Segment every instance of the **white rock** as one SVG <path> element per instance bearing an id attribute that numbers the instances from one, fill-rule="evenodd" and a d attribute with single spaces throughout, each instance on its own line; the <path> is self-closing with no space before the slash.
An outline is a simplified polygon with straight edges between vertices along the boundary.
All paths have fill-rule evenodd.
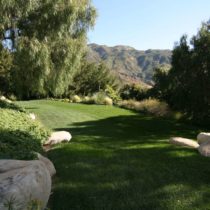
<path id="1" fill-rule="evenodd" d="M 1 100 L 3 101 L 7 99 L 6 98 L 5 96 L 1 96 L 0 99 Z"/>
<path id="2" fill-rule="evenodd" d="M 34 119 L 35 121 L 36 117 L 34 113 L 30 113 L 29 116 L 33 121 Z"/>
<path id="3" fill-rule="evenodd" d="M 198 134 L 197 138 L 198 144 L 202 145 L 200 144 L 210 141 L 210 133 L 209 133 L 202 132 Z"/>
<path id="4" fill-rule="evenodd" d="M 198 148 L 199 146 L 199 144 L 195 141 L 193 140 L 180 137 L 171 137 L 169 141 L 171 144 L 182 146 L 194 148 Z"/>
<path id="5" fill-rule="evenodd" d="M 53 145 L 58 144 L 64 142 L 68 142 L 70 141 L 72 137 L 70 133 L 66 131 L 61 131 L 57 132 L 53 132 L 47 141 L 46 143 L 45 141 L 45 145 Z"/>
<path id="6" fill-rule="evenodd" d="M 51 179 L 50 172 L 42 161 L 38 160 L 32 161 L 28 164 L 24 161 L 22 167 L 19 161 L 18 163 L 21 168 L 16 168 L 16 161 L 13 162 L 14 166 L 12 166 L 12 160 L 8 160 L 11 167 L 17 169 L 9 170 L 0 174 L 0 210 L 8 210 L 8 208 L 4 205 L 9 203 L 7 202 L 12 202 L 14 209 L 26 210 L 31 201 L 37 200 L 42 210 L 46 207 L 50 195 L 51 189 Z"/>
<path id="7" fill-rule="evenodd" d="M 199 146 L 198 150 L 202 156 L 209 157 L 210 157 L 210 141 L 208 141 L 203 143 Z"/>

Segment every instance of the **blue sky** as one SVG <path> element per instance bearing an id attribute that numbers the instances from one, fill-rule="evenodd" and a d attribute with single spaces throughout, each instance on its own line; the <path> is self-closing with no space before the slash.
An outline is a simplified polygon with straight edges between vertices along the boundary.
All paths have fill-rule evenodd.
<path id="1" fill-rule="evenodd" d="M 174 47 L 174 43 L 184 34 L 188 34 L 190 37 L 197 33 L 202 21 L 207 21 L 210 17 L 210 0 L 93 0 L 94 5 L 98 11 L 98 16 L 94 30 L 89 32 L 88 35 L 89 43 L 105 44 L 109 46 L 122 45 L 128 45 L 140 50 L 153 49 L 171 49 Z"/>

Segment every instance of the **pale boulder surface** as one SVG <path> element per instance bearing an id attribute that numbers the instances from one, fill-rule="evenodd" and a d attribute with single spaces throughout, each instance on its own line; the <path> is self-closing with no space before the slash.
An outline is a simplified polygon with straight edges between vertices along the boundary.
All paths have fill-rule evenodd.
<path id="1" fill-rule="evenodd" d="M 210 133 L 208 133 L 202 132 L 198 134 L 197 139 L 199 145 L 200 145 L 206 142 L 210 141 Z"/>
<path id="2" fill-rule="evenodd" d="M 208 142 L 203 143 L 199 146 L 198 150 L 201 155 L 206 157 L 210 157 L 210 141 L 206 141 Z"/>
<path id="3" fill-rule="evenodd" d="M 6 160 L 0 160 L 0 177 L 2 172 L 3 173 L 13 170 L 24 168 L 34 163 L 34 160 L 29 161 L 15 160 L 8 160 L 4 159 Z M 56 174 L 56 170 L 52 162 L 47 158 L 38 153 L 36 153 L 38 160 L 45 164 L 45 166 L 48 170 L 51 176 L 52 176 Z"/>
<path id="4" fill-rule="evenodd" d="M 9 202 L 13 202 L 13 209 L 17 209 L 26 210 L 31 201 L 37 200 L 42 210 L 46 207 L 50 195 L 51 189 L 51 175 L 55 174 L 55 169 L 51 161 L 44 157 L 38 154 L 39 160 L 28 161 L 10 160 L 0 160 L 0 210 L 8 210 L 8 207 L 4 206 Z"/>
<path id="5" fill-rule="evenodd" d="M 66 131 L 59 131 L 57 132 L 53 132 L 49 138 L 45 143 L 45 145 L 53 145 L 58 144 L 64 142 L 68 142 L 70 141 L 72 137 L 70 133 Z"/>
<path id="6" fill-rule="evenodd" d="M 51 176 L 51 177 L 55 175 L 56 174 L 56 170 L 53 163 L 47 158 L 38 153 L 37 154 L 38 159 L 44 163 L 49 172 Z"/>
<path id="7" fill-rule="evenodd" d="M 34 113 L 30 113 L 29 116 L 32 120 L 36 120 L 36 117 Z"/>
<path id="8" fill-rule="evenodd" d="M 170 143 L 175 145 L 188 147 L 197 149 L 199 146 L 199 144 L 195 141 L 190 139 L 179 137 L 171 137 L 169 141 Z"/>
<path id="9" fill-rule="evenodd" d="M 7 99 L 6 98 L 5 96 L 1 96 L 0 99 L 1 100 L 3 101 Z"/>

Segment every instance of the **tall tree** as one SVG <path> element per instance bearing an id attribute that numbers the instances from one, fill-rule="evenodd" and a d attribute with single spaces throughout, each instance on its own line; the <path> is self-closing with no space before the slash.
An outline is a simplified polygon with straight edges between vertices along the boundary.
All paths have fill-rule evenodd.
<path id="1" fill-rule="evenodd" d="M 203 23 L 197 35 L 193 36 L 189 45 L 186 35 L 181 37 L 180 41 L 175 47 L 173 51 L 172 58 L 172 66 L 169 72 L 166 75 L 160 74 L 165 77 L 159 76 L 155 78 L 156 82 L 155 88 L 160 87 L 162 88 L 161 97 L 166 100 L 173 107 L 186 113 L 190 118 L 195 119 L 199 122 L 206 121 L 210 118 L 210 32 L 208 23 Z M 167 98 L 164 98 L 164 93 L 167 93 Z"/>
<path id="2" fill-rule="evenodd" d="M 11 53 L 1 45 L 0 46 L 0 94 L 4 94 L 9 91 L 10 71 L 12 64 L 13 58 Z"/>
<path id="3" fill-rule="evenodd" d="M 101 91 L 105 91 L 107 87 L 108 86 L 112 88 L 117 89 L 118 85 L 118 81 L 116 76 L 107 68 L 105 64 L 101 63 L 98 64 L 94 63 L 88 63 L 84 61 L 84 62 L 80 70 L 74 75 L 73 82 L 69 88 L 71 93 L 75 94 L 86 95 L 91 95 L 94 93 Z"/>
<path id="4" fill-rule="evenodd" d="M 14 89 L 19 96 L 24 98 L 41 96 L 45 95 L 60 96 L 64 94 L 67 90 L 74 71 L 80 67 L 86 41 L 86 33 L 89 28 L 93 26 L 96 14 L 95 10 L 91 3 L 91 0 L 33 0 L 0 0 L 0 14 L 1 18 L 0 23 L 0 29 L 1 39 L 4 45 L 7 46 L 14 55 L 14 66 L 11 73 L 13 80 Z"/>

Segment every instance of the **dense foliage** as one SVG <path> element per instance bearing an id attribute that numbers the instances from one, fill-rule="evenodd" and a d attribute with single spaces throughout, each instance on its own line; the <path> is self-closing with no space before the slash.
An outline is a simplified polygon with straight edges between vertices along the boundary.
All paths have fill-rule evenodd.
<path id="1" fill-rule="evenodd" d="M 10 70 L 12 66 L 12 62 L 13 58 L 11 53 L 0 44 L 0 93 L 4 94 L 5 92 L 9 90 L 10 76 Z"/>
<path id="2" fill-rule="evenodd" d="M 83 0 L 79 1 L 75 0 L 50 0 L 40 1 L 36 0 L 16 1 L 17 0 L 6 1 L 0 0 L 0 14 L 1 18 L 0 25 L 0 34 L 3 34 L 0 38 L 4 46 L 8 48 L 13 56 L 13 66 L 7 65 L 10 71 L 11 84 L 11 88 L 19 98 L 43 97 L 48 95 L 57 97 L 67 93 L 68 87 L 71 82 L 72 76 L 80 67 L 82 58 L 84 54 L 84 49 L 86 42 L 86 33 L 89 28 L 93 26 L 96 14 L 95 10 L 92 5 L 90 0 Z M 8 68 L 3 71 L 7 72 Z M 0 55 L 0 62 L 2 60 Z"/>
<path id="3" fill-rule="evenodd" d="M 190 45 L 189 44 L 186 36 L 181 37 L 180 41 L 175 47 L 173 51 L 172 60 L 172 68 L 168 71 L 161 70 L 159 69 L 156 74 L 155 79 L 156 81 L 155 90 L 159 98 L 166 100 L 174 109 L 180 110 L 186 113 L 188 117 L 197 121 L 197 122 L 201 122 L 208 121 L 210 114 L 210 33 L 209 28 L 207 23 L 204 23 L 196 36 L 192 37 Z"/>
<path id="4" fill-rule="evenodd" d="M 115 75 L 111 73 L 111 71 L 102 63 L 97 64 L 84 62 L 80 71 L 76 72 L 76 73 L 73 78 L 73 81 L 70 87 L 70 94 L 77 94 L 85 96 L 87 95 L 91 95 L 99 91 L 105 91 L 108 85 L 111 88 L 115 88 L 115 90 L 118 86 L 118 82 Z"/>
<path id="5" fill-rule="evenodd" d="M 148 97 L 148 93 L 149 89 L 148 87 L 140 84 L 127 84 L 123 86 L 120 91 L 120 95 L 123 100 L 127 100 L 132 99 L 137 100 L 139 100 L 137 101 L 142 100 Z"/>
<path id="6" fill-rule="evenodd" d="M 35 122 L 29 117 L 27 113 L 23 112 L 23 110 L 20 106 L 8 103 L 4 101 L 0 101 L 0 154 L 0 158 L 25 159 L 31 159 L 35 158 L 35 152 L 41 152 L 42 150 L 41 143 L 45 141 L 50 133 L 38 122 Z"/>
<path id="7" fill-rule="evenodd" d="M 0 100 L 0 108 L 8 109 L 12 109 L 20 112 L 26 112 L 24 108 L 18 105 L 13 103 L 9 103 L 5 100 Z"/>

